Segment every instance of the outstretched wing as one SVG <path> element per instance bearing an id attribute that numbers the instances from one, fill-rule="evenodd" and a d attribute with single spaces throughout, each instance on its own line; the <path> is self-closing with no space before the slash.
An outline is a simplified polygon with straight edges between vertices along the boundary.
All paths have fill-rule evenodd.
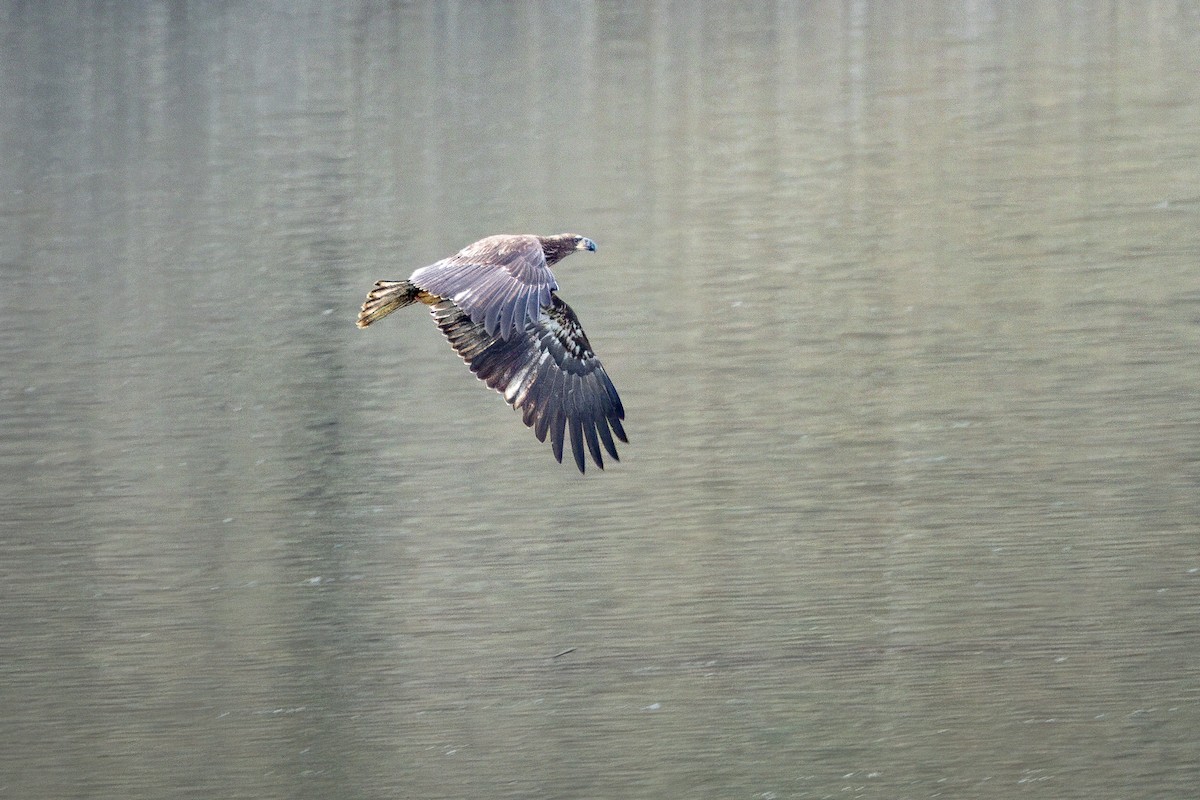
<path id="1" fill-rule="evenodd" d="M 527 322 L 538 318 L 541 308 L 550 304 L 551 293 L 558 287 L 545 258 L 540 241 L 533 235 L 499 235 L 485 238 L 467 247 L 453 256 L 416 271 L 410 279 L 411 283 L 431 294 L 451 300 L 473 321 L 482 324 L 487 333 L 506 339 L 521 334 Z"/>
<path id="2" fill-rule="evenodd" d="M 565 437 L 569 435 L 576 464 L 581 472 L 585 471 L 585 447 L 598 467 L 603 468 L 601 444 L 614 460 L 619 460 L 613 437 L 628 442 L 623 428 L 624 410 L 616 390 L 589 343 L 572 309 L 554 294 L 541 316 L 526 323 L 521 332 L 507 339 L 491 333 L 450 300 L 439 301 L 430 309 L 438 326 L 475 375 L 504 395 L 506 402 L 522 412 L 523 423 L 532 428 L 540 442 L 549 434 L 556 459 L 561 463 Z"/>

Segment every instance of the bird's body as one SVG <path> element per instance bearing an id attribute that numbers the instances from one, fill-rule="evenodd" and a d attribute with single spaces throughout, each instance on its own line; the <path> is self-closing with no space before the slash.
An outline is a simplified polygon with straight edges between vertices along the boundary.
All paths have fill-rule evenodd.
<path id="1" fill-rule="evenodd" d="M 462 249 L 455 255 L 418 270 L 406 281 L 379 281 L 365 299 L 356 324 L 363 328 L 400 308 L 419 302 L 429 305 L 436 324 L 475 375 L 506 398 L 542 442 L 549 435 L 555 457 L 561 462 L 565 438 L 570 437 L 575 462 L 582 473 L 585 468 L 585 452 L 603 469 L 601 447 L 618 460 L 614 438 L 627 442 L 623 428 L 624 410 L 614 386 L 593 351 L 572 309 L 555 294 L 558 287 L 550 267 L 576 250 L 596 250 L 592 240 L 572 234 L 552 236 L 502 235 L 488 237 Z"/>

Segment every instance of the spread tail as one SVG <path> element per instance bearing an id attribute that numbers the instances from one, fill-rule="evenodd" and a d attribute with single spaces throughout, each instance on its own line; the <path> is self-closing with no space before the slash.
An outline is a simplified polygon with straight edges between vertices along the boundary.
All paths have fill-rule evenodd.
<path id="1" fill-rule="evenodd" d="M 408 281 L 392 281 L 382 280 L 377 282 L 366 298 L 359 313 L 356 324 L 359 328 L 363 328 L 397 310 L 417 301 L 421 291 Z"/>

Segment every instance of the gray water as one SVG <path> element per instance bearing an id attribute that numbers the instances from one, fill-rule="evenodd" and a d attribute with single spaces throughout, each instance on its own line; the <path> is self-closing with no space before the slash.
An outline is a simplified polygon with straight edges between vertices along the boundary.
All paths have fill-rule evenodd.
<path id="1" fill-rule="evenodd" d="M 5 798 L 1116 798 L 1193 796 L 1200 777 L 1200 14 L 1192 3 L 792 3 L 733 5 L 574 3 L 6 3 L 0 20 L 0 795 Z M 563 261 L 557 278 L 624 398 L 630 442 L 603 473 L 559 465 L 505 404 L 466 371 L 419 308 L 360 332 L 353 318 L 373 280 L 400 277 L 490 233 L 568 231 L 593 237 L 600 249 Z"/>

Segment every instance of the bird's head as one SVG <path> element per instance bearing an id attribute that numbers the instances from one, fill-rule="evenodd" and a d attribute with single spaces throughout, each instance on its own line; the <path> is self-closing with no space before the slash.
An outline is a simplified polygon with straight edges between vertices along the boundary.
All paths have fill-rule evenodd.
<path id="1" fill-rule="evenodd" d="M 582 250 L 589 251 L 596 251 L 596 244 L 591 239 L 577 234 L 565 233 L 558 235 L 540 238 L 544 254 L 548 265 L 552 265 L 573 252 Z"/>

